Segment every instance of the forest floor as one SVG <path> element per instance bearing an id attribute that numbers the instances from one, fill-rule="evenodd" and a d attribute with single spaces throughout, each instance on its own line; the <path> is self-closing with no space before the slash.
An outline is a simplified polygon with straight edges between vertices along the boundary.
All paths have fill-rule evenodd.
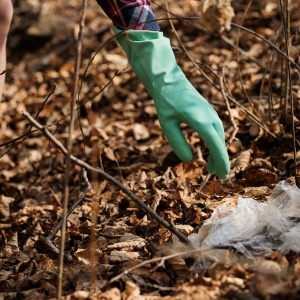
<path id="1" fill-rule="evenodd" d="M 202 28 L 197 17 L 198 1 L 177 0 L 167 2 L 159 0 L 151 3 L 162 30 L 170 39 L 178 62 L 189 80 L 215 108 L 223 122 L 227 141 L 233 139 L 228 147 L 231 163 L 231 171 L 228 180 L 207 177 L 206 165 L 208 151 L 200 137 L 185 124 L 182 129 L 194 153 L 193 162 L 181 163 L 166 142 L 158 122 L 153 101 L 133 72 L 123 51 L 115 40 L 110 21 L 93 0 L 88 2 L 82 45 L 82 58 L 79 74 L 80 87 L 77 103 L 73 137 L 72 154 L 89 165 L 101 169 L 119 181 L 157 214 L 196 243 L 198 252 L 180 242 L 178 238 L 146 212 L 123 191 L 102 176 L 91 172 L 72 162 L 70 170 L 69 205 L 83 199 L 68 218 L 67 225 L 64 269 L 62 282 L 64 299 L 249 299 L 300 299 L 300 277 L 299 234 L 284 228 L 280 235 L 270 234 L 269 228 L 280 227 L 282 207 L 262 215 L 259 211 L 283 193 L 285 221 L 295 227 L 299 221 L 299 204 L 292 201 L 300 196 L 294 180 L 300 155 L 297 149 L 294 160 L 294 143 L 299 149 L 300 103 L 299 61 L 300 41 L 300 2 L 291 1 L 290 42 L 290 85 L 287 81 L 286 49 L 284 39 L 285 30 L 280 1 L 232 1 L 235 14 L 231 29 L 220 34 L 211 34 Z M 57 292 L 59 257 L 42 239 L 50 234 L 62 217 L 65 182 L 66 157 L 44 133 L 34 128 L 22 113 L 26 111 L 41 124 L 47 127 L 56 140 L 66 146 L 68 142 L 72 93 L 74 89 L 74 64 L 82 2 L 77 0 L 63 1 L 15 0 L 14 5 L 15 12 L 8 43 L 8 60 L 5 91 L 0 108 L 0 299 L 55 299 Z M 230 215 L 241 199 L 246 199 L 246 211 L 222 226 L 228 225 L 222 236 L 215 236 L 215 246 L 202 248 L 199 237 L 209 233 L 212 216 L 219 218 Z M 263 245 L 246 238 L 249 230 L 262 237 Z M 225 236 L 231 234 L 230 229 L 237 235 L 229 243 Z M 53 239 L 54 245 L 59 245 L 61 231 Z M 289 244 L 279 237 L 289 232 Z M 291 110 L 291 92 L 294 110 L 294 119 Z M 292 119 L 296 130 L 294 141 Z M 257 224 L 265 224 L 259 232 Z"/>

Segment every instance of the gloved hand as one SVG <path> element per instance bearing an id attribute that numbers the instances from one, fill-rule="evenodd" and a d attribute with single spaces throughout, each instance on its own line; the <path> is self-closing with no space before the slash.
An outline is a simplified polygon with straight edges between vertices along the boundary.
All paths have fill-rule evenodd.
<path id="1" fill-rule="evenodd" d="M 170 45 L 169 39 L 165 38 L 162 33 L 157 31 L 133 30 L 121 31 L 114 26 L 114 30 L 117 34 L 117 39 L 127 55 L 130 63 L 134 71 L 154 100 L 160 125 L 170 145 L 176 154 L 182 161 L 186 162 L 192 160 L 192 152 L 180 129 L 180 124 L 183 123 L 187 124 L 195 130 L 205 142 L 210 152 L 207 169 L 210 174 L 217 174 L 219 178 L 226 179 L 230 168 L 228 155 L 225 144 L 224 131 L 222 123 L 216 112 L 212 107 L 197 91 L 187 79 L 176 62 L 174 54 Z"/>

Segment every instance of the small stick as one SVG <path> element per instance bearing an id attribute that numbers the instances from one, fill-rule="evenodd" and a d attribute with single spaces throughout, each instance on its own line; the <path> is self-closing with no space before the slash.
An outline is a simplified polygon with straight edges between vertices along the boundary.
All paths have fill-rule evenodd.
<path id="1" fill-rule="evenodd" d="M 237 126 L 232 113 L 229 102 L 228 98 L 225 92 L 224 81 L 224 67 L 222 70 L 223 75 L 219 77 L 220 81 L 220 85 L 221 89 L 220 90 L 225 101 L 229 115 L 230 119 L 231 122 L 233 127 L 233 131 L 228 141 L 227 142 L 227 148 L 228 148 L 234 139 L 237 133 L 239 128 Z"/>
<path id="2" fill-rule="evenodd" d="M 161 257 L 155 257 L 151 259 L 142 262 L 134 266 L 129 268 L 111 279 L 109 282 L 110 284 L 118 280 L 124 276 L 137 269 L 145 265 L 156 262 L 160 262 L 159 264 L 160 266 L 164 266 L 164 262 L 170 259 L 178 257 L 186 257 L 186 256 L 195 254 L 200 253 L 203 260 L 214 262 L 218 261 L 218 258 L 208 253 L 205 253 L 212 249 L 213 248 L 207 247 L 200 247 L 200 248 L 188 250 L 171 254 L 167 256 Z"/>
<path id="3" fill-rule="evenodd" d="M 199 191 L 203 190 L 204 188 L 212 177 L 214 175 L 208 174 L 207 175 L 201 184 L 198 190 Z"/>
<path id="4" fill-rule="evenodd" d="M 59 249 L 54 245 L 53 241 L 52 241 L 57 233 L 61 228 L 63 222 L 62 218 L 57 224 L 50 234 L 46 237 L 40 237 L 40 240 L 46 245 L 54 252 L 58 254 L 59 254 Z M 67 213 L 67 219 L 69 216 L 74 210 L 83 200 L 87 200 L 86 195 L 86 193 L 92 189 L 92 187 L 88 180 L 87 175 L 87 173 L 85 169 L 83 169 L 83 177 L 86 183 L 87 183 L 87 187 L 85 189 L 80 195 L 77 201 L 72 204 Z M 66 258 L 70 261 L 73 260 L 71 256 L 66 254 Z"/>

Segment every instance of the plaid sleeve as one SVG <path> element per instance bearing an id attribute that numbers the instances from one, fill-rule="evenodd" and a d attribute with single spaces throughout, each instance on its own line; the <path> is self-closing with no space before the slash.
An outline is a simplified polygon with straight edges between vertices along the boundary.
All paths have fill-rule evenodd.
<path id="1" fill-rule="evenodd" d="M 112 21 L 114 25 L 121 29 L 149 30 L 154 31 L 159 31 L 160 29 L 152 10 L 150 6 L 152 1 L 148 0 L 110 0 L 96 0 L 103 10 Z"/>

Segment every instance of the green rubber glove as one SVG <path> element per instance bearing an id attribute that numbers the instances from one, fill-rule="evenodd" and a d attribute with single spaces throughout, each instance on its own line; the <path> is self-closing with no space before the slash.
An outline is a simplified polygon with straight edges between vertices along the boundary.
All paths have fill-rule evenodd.
<path id="1" fill-rule="evenodd" d="M 216 112 L 212 107 L 198 92 L 187 79 L 180 68 L 177 64 L 168 38 L 164 37 L 162 33 L 155 31 L 133 30 L 121 31 L 114 26 L 114 30 L 117 35 L 117 40 L 127 55 L 130 63 L 137 76 L 143 84 L 148 92 L 154 100 L 160 125 L 170 145 L 176 154 L 182 161 L 186 162 L 192 160 L 192 152 L 180 129 L 180 124 L 185 123 L 193 128 L 205 142 L 210 152 L 207 169 L 210 174 L 217 174 L 220 179 L 226 179 L 230 168 L 228 154 L 226 149 L 223 125 Z"/>

